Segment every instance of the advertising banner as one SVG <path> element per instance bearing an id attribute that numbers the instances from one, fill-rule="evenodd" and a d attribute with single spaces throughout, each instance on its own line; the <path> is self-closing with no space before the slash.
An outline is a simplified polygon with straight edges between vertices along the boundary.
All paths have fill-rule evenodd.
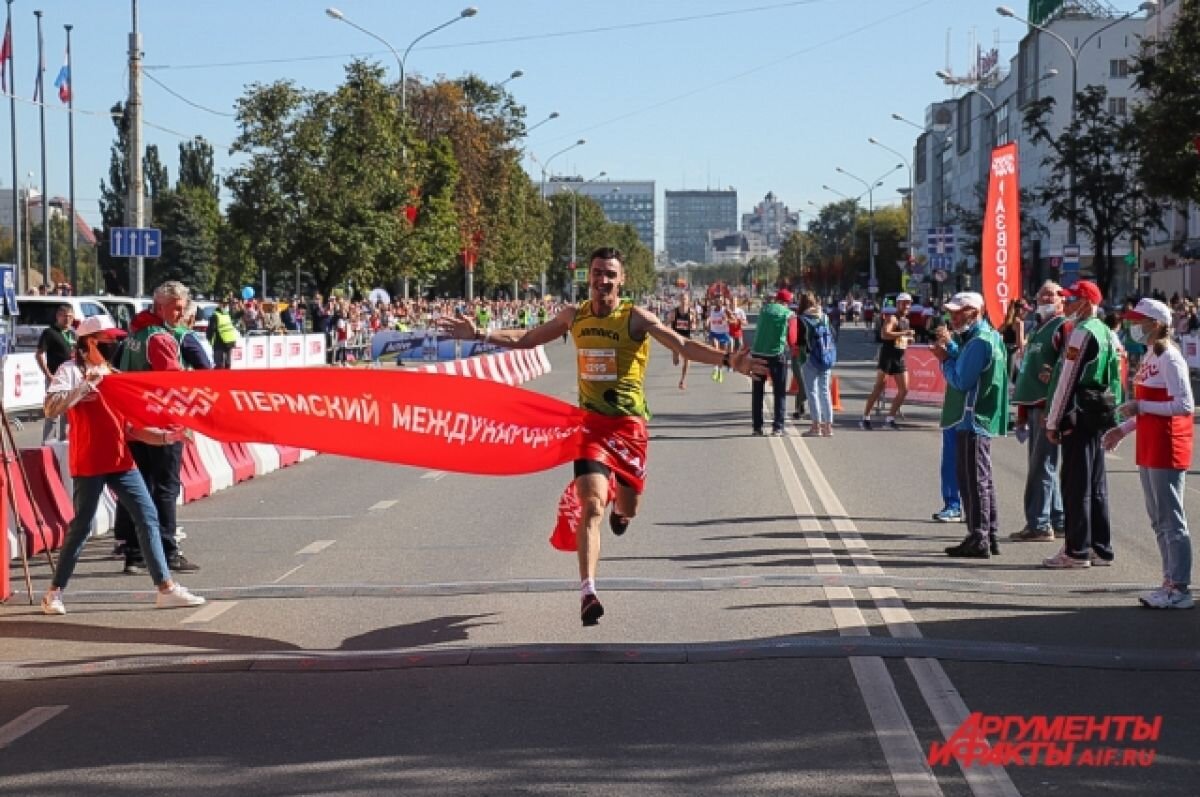
<path id="1" fill-rule="evenodd" d="M 943 403 L 946 385 L 940 364 L 933 354 L 930 346 L 910 344 L 904 356 L 908 377 L 908 391 L 906 403 L 939 406 Z M 895 396 L 897 390 L 893 379 L 889 378 L 885 386 L 884 399 L 889 400 Z"/>
<path id="2" fill-rule="evenodd" d="M 1020 272 L 1019 181 L 1017 155 L 1017 146 L 1014 142 L 993 149 L 992 153 L 982 243 L 982 292 L 985 302 L 985 314 L 992 325 L 998 328 L 1003 324 L 1009 303 L 1020 296 Z"/>

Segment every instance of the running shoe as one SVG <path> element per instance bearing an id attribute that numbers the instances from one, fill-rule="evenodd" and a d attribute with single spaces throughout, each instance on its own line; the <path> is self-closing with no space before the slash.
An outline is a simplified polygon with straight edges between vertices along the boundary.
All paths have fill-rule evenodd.
<path id="1" fill-rule="evenodd" d="M 1010 541 L 1025 542 L 1052 542 L 1056 539 L 1053 529 L 1048 526 L 1031 530 L 1028 526 L 1009 535 Z"/>
<path id="2" fill-rule="evenodd" d="M 1143 593 L 1138 596 L 1139 601 L 1144 605 L 1150 608 L 1157 608 L 1156 604 L 1164 600 L 1165 594 L 1170 592 L 1173 587 L 1173 583 L 1169 580 L 1164 580 L 1163 584 L 1158 588 L 1152 591 Z"/>
<path id="3" fill-rule="evenodd" d="M 620 536 L 626 532 L 631 522 L 629 518 L 620 514 L 615 511 L 611 511 L 609 517 L 609 522 L 611 530 L 615 535 Z"/>
<path id="4" fill-rule="evenodd" d="M 860 419 L 859 424 L 860 429 L 867 430 L 872 430 L 872 421 L 868 418 L 865 417 Z"/>
<path id="5" fill-rule="evenodd" d="M 992 556 L 1000 556 L 1000 549 L 997 536 L 989 535 L 989 551 Z"/>
<path id="6" fill-rule="evenodd" d="M 718 369 L 717 374 L 717 382 L 722 384 L 725 379 L 725 371 Z"/>
<path id="7" fill-rule="evenodd" d="M 1114 559 L 1101 557 L 1095 550 L 1090 552 L 1089 557 L 1091 563 L 1093 567 L 1109 566 L 1113 565 Z"/>
<path id="8" fill-rule="evenodd" d="M 894 418 L 886 418 L 884 423 L 884 427 L 889 430 L 899 430 L 899 427 L 896 422 Z"/>
<path id="9" fill-rule="evenodd" d="M 180 584 L 176 583 L 166 592 L 159 591 L 156 597 L 156 608 L 175 608 L 199 606 L 206 603 L 206 599 L 193 594 Z"/>
<path id="10" fill-rule="evenodd" d="M 932 514 L 932 519 L 939 522 L 950 523 L 959 522 L 963 522 L 963 514 L 960 508 L 945 508 L 942 510 Z"/>
<path id="11" fill-rule="evenodd" d="M 986 559 L 990 558 L 990 554 L 988 546 L 984 543 L 979 542 L 970 537 L 968 537 L 959 544 L 945 548 L 945 553 L 952 558 L 971 558 Z"/>
<path id="12" fill-rule="evenodd" d="M 719 372 L 719 368 L 714 368 L 712 372 L 711 377 L 712 381 L 716 382 L 720 380 Z"/>
<path id="13" fill-rule="evenodd" d="M 1180 590 L 1173 587 L 1161 590 L 1140 598 L 1141 602 L 1149 608 L 1160 609 L 1190 609 L 1194 607 L 1194 600 L 1190 592 Z"/>
<path id="14" fill-rule="evenodd" d="M 1080 559 L 1069 555 L 1064 547 L 1056 554 L 1052 557 L 1047 558 L 1043 560 L 1043 566 L 1050 569 L 1081 569 L 1090 568 L 1092 564 L 1091 560 L 1087 558 Z"/>
<path id="15" fill-rule="evenodd" d="M 57 590 L 52 590 L 44 595 L 41 602 L 41 609 L 44 615 L 65 615 L 67 611 L 62 600 L 61 592 Z"/>
<path id="16" fill-rule="evenodd" d="M 587 594 L 582 597 L 581 604 L 581 621 L 583 626 L 595 626 L 604 613 L 604 609 L 602 605 L 595 594 Z"/>
<path id="17" fill-rule="evenodd" d="M 784 429 L 772 429 L 771 435 L 775 437 L 783 437 L 787 435 Z"/>

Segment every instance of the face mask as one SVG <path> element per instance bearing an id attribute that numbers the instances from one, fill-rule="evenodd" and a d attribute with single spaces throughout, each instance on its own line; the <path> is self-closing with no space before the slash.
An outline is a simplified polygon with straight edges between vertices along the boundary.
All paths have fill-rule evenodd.
<path id="1" fill-rule="evenodd" d="M 1056 304 L 1039 304 L 1036 309 L 1038 314 L 1043 320 L 1051 317 L 1056 313 L 1057 309 Z"/>
<path id="2" fill-rule="evenodd" d="M 1130 327 L 1130 335 L 1133 341 L 1140 344 L 1145 344 L 1150 334 L 1140 325 L 1135 325 Z"/>
<path id="3" fill-rule="evenodd" d="M 971 328 L 974 322 L 967 322 L 962 325 L 954 328 L 955 333 L 961 335 L 967 333 Z"/>

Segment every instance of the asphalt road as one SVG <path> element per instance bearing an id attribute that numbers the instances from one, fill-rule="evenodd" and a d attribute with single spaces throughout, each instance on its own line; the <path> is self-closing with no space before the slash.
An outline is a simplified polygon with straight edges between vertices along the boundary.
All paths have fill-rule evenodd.
<path id="1" fill-rule="evenodd" d="M 200 610 L 154 611 L 147 578 L 122 575 L 107 538 L 92 541 L 68 593 L 66 617 L 44 617 L 18 596 L 0 609 L 0 795 L 452 794 L 993 795 L 1196 794 L 1200 740 L 1200 613 L 1142 610 L 1134 595 L 1160 582 L 1158 554 L 1146 518 L 1129 442 L 1109 464 L 1117 559 L 1114 567 L 1055 573 L 1037 566 L 1053 544 L 1011 543 L 992 561 L 949 560 L 940 551 L 962 535 L 962 526 L 937 524 L 939 438 L 933 408 L 908 408 L 901 432 L 853 429 L 873 368 L 865 331 L 844 329 L 839 370 L 845 408 L 833 439 L 749 437 L 749 381 L 735 375 L 715 384 L 704 367 L 693 367 L 686 393 L 661 348 L 652 357 L 650 479 L 641 514 L 623 539 L 605 532 L 600 591 L 608 613 L 595 628 L 580 628 L 574 559 L 546 543 L 568 469 L 520 478 L 477 478 L 323 456 L 182 508 L 186 553 L 204 568 L 180 580 L 211 598 Z M 1003 716 L 1161 716 L 1161 736 L 1154 742 L 1094 738 L 1075 747 L 1155 750 L 1150 766 L 928 765 L 925 756 L 972 712 Z M 1019 529 L 1025 451 L 1010 438 L 993 447 L 1004 530 Z M 572 350 L 556 344 L 548 349 L 555 371 L 529 387 L 571 401 L 574 395 Z M 1188 511 L 1200 518 L 1200 484 L 1188 487 Z M 44 589 L 47 567 L 37 562 L 34 583 Z"/>

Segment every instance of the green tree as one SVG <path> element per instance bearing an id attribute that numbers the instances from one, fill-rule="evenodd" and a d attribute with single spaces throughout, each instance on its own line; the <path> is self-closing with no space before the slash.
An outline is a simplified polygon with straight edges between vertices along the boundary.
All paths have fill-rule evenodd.
<path id="1" fill-rule="evenodd" d="M 211 293 L 216 275 L 217 249 L 219 237 L 220 217 L 216 199 L 206 189 L 186 186 L 172 192 L 159 201 L 159 224 L 163 231 L 163 250 L 160 257 L 153 261 L 150 269 L 154 285 L 169 280 L 177 280 L 204 294 Z"/>
<path id="2" fill-rule="evenodd" d="M 1181 2 L 1178 16 L 1165 41 L 1146 40 L 1133 68 L 1135 84 L 1146 96 L 1146 101 L 1134 107 L 1133 117 L 1140 157 L 1138 172 L 1150 194 L 1183 203 L 1189 201 L 1200 202 L 1200 154 L 1196 137 L 1200 135 L 1200 2 Z"/>
<path id="3" fill-rule="evenodd" d="M 443 137 L 429 147 L 428 162 L 421 182 L 419 207 L 415 221 L 410 232 L 402 238 L 402 274 L 423 283 L 442 276 L 446 281 L 442 289 L 458 293 L 462 285 L 462 272 L 456 267 L 460 244 L 454 195 L 459 176 L 459 170 L 450 140 Z"/>
<path id="4" fill-rule="evenodd" d="M 179 175 L 177 183 L 177 191 L 187 187 L 202 189 L 211 194 L 214 200 L 219 199 L 220 181 L 215 171 L 213 146 L 201 136 L 197 136 L 190 141 L 179 144 Z"/>
<path id="5" fill-rule="evenodd" d="M 1049 127 L 1055 101 L 1053 97 L 1043 97 L 1026 107 L 1024 124 L 1033 141 L 1047 144 L 1049 151 L 1041 163 L 1045 169 L 1043 185 L 1035 196 L 1048 207 L 1051 220 L 1073 223 L 1088 236 L 1093 246 L 1093 269 L 1100 289 L 1107 294 L 1114 275 L 1113 251 L 1116 240 L 1126 234 L 1140 235 L 1142 224 L 1159 224 L 1162 208 L 1151 200 L 1137 176 L 1136 132 L 1131 120 L 1114 116 L 1107 109 L 1107 90 L 1100 86 L 1088 86 L 1076 96 L 1076 118 L 1060 133 L 1054 136 Z M 1071 202 L 1071 176 L 1075 181 L 1075 204 Z"/>
<path id="6" fill-rule="evenodd" d="M 784 241 L 781 247 L 778 259 L 780 279 L 791 285 L 800 286 L 811 289 L 809 270 L 809 256 L 813 253 L 815 248 L 807 233 L 798 230 L 791 233 Z"/>
<path id="7" fill-rule="evenodd" d="M 858 268 L 850 262 L 852 257 L 858 253 L 854 252 L 856 223 L 861 209 L 855 200 L 843 200 L 827 204 L 820 209 L 816 218 L 809 223 L 808 232 L 815 244 L 819 259 L 813 276 L 815 288 L 822 293 L 844 288 L 853 282 Z"/>
<path id="8" fill-rule="evenodd" d="M 145 191 L 156 218 L 159 203 L 170 193 L 170 182 L 168 169 L 162 162 L 156 145 L 148 145 L 143 160 L 143 175 L 145 182 Z"/>
<path id="9" fill-rule="evenodd" d="M 513 282 L 519 285 L 537 283 L 542 270 L 551 260 L 550 235 L 550 213 L 537 188 L 514 159 L 508 166 L 511 171 L 497 217 L 497 227 L 491 239 L 493 245 L 487 256 L 483 258 L 477 277 L 482 286 L 510 289 Z"/>
<path id="10" fill-rule="evenodd" d="M 569 292 L 570 281 L 574 277 L 570 273 L 572 248 L 571 243 L 573 195 L 568 192 L 561 192 L 550 198 L 552 267 L 548 271 L 548 290 L 556 291 L 558 286 L 568 286 L 564 289 Z M 583 264 L 591 251 L 602 246 L 611 246 L 607 233 L 609 224 L 599 204 L 589 197 L 577 196 L 575 255 L 578 263 Z"/>
<path id="11" fill-rule="evenodd" d="M 346 81 L 333 93 L 304 91 L 287 82 L 253 86 L 238 102 L 239 135 L 231 151 L 248 159 L 225 179 L 232 196 L 227 220 L 247 243 L 252 263 L 235 268 L 222 267 L 222 273 L 266 271 L 272 283 L 291 284 L 296 268 L 309 272 L 323 293 L 348 282 L 363 286 L 397 278 L 402 269 L 403 240 L 412 230 L 404 214 L 418 181 L 422 149 L 404 135 L 395 94 L 382 84 L 382 68 L 356 60 L 346 67 Z"/>

